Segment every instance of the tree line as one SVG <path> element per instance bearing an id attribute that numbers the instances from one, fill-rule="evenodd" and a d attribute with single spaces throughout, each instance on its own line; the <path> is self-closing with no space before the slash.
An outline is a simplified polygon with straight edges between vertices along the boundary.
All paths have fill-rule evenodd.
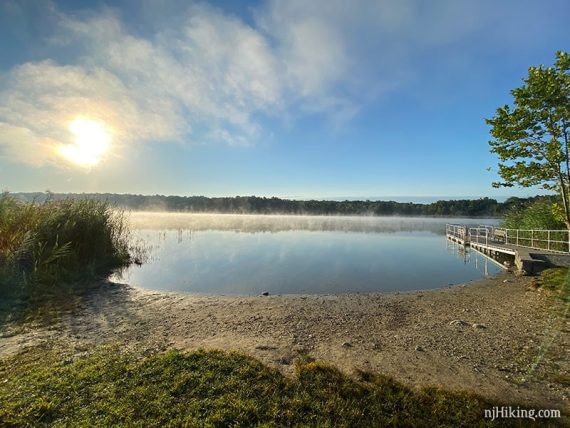
<path id="1" fill-rule="evenodd" d="M 538 196 L 527 198 L 512 197 L 503 202 L 487 197 L 468 200 L 442 200 L 427 204 L 406 202 L 359 200 L 334 201 L 330 200 L 292 200 L 273 197 L 244 196 L 228 197 L 146 195 L 102 193 L 74 193 L 66 194 L 49 192 L 47 193 L 16 193 L 12 195 L 27 202 L 36 201 L 71 199 L 88 199 L 105 201 L 119 208 L 137 211 L 167 211 L 172 212 L 264 214 L 351 215 L 365 215 L 388 216 L 392 215 L 415 216 L 457 216 L 480 217 L 502 217 L 512 209 L 521 209 L 539 200 L 555 201 L 556 196 Z"/>

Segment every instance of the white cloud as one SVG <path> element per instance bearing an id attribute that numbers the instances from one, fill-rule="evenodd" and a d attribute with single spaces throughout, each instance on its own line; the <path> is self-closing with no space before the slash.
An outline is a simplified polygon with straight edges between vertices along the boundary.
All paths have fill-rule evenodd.
<path id="1" fill-rule="evenodd" d="M 453 44 L 490 26 L 489 3 L 473 6 L 473 2 L 451 0 L 431 3 L 409 0 L 361 0 L 350 2 L 339 0 L 269 0 L 253 11 L 253 24 L 208 5 L 167 0 L 135 2 L 137 9 L 149 11 L 141 31 L 122 19 L 120 11 L 109 8 L 67 16 L 45 0 L 40 3 L 24 2 L 29 7 L 45 8 L 52 28 L 43 35 L 42 48 L 53 55 L 51 60 L 39 60 L 18 65 L 0 76 L 0 139 L 1 153 L 13 160 L 37 164 L 54 160 L 52 147 L 70 142 L 67 124 L 77 116 L 85 116 L 105 123 L 113 132 L 115 145 L 126 146 L 153 141 L 193 141 L 248 145 L 267 135 L 260 117 L 289 118 L 306 114 L 323 114 L 335 125 L 347 122 L 368 102 L 413 80 L 416 74 L 416 65 L 439 47 Z M 19 8 L 17 2 L 9 2 L 10 10 Z M 166 9 L 170 12 L 161 16 L 158 11 Z"/>
<path id="2" fill-rule="evenodd" d="M 0 122 L 0 155 L 4 155 L 10 158 L 30 165 L 37 166 L 41 165 L 47 161 L 55 159 L 55 152 L 51 149 L 58 143 L 40 135 L 35 134 L 28 128 L 14 126 L 9 124 Z"/>
<path id="3" fill-rule="evenodd" d="M 0 121 L 10 126 L 27 131 L 27 142 L 36 138 L 38 146 L 47 138 L 55 146 L 68 143 L 70 136 L 66 126 L 78 115 L 103 122 L 112 130 L 116 142 L 123 145 L 148 141 L 182 141 L 186 139 L 209 139 L 232 144 L 248 144 L 259 137 L 262 129 L 253 117 L 258 114 L 276 114 L 282 106 L 283 90 L 279 64 L 264 37 L 238 19 L 225 16 L 210 7 L 195 6 L 190 9 L 182 27 L 143 38 L 129 34 L 116 15 L 108 10 L 84 21 L 61 15 L 57 37 L 53 39 L 61 48 L 76 52 L 74 65 L 61 65 L 52 60 L 28 63 L 18 66 L 0 77 Z M 27 162 L 28 150 L 13 150 L 13 143 L 6 152 L 12 159 Z M 46 150 L 42 150 L 46 162 L 54 159 Z M 36 153 L 29 153 L 35 164 L 41 156 Z M 204 130 L 199 136 L 193 133 L 194 127 Z M 3 137 L 0 144 L 6 145 Z"/>

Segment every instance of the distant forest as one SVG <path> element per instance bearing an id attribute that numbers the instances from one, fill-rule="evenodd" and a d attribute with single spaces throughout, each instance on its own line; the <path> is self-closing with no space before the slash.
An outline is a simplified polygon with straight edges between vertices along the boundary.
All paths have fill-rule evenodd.
<path id="1" fill-rule="evenodd" d="M 29 202 L 34 200 L 39 202 L 49 199 L 83 198 L 104 200 L 118 207 L 138 211 L 197 212 L 271 214 L 347 215 L 365 215 L 388 216 L 392 215 L 415 216 L 458 216 L 481 217 L 501 217 L 511 209 L 524 207 L 539 199 L 555 200 L 556 196 L 538 196 L 527 198 L 512 197 L 503 202 L 490 198 L 483 198 L 471 200 L 442 200 L 428 204 L 362 200 L 355 201 L 295 200 L 249 196 L 223 197 L 143 195 L 99 193 L 92 194 L 26 193 L 11 193 L 17 198 Z"/>

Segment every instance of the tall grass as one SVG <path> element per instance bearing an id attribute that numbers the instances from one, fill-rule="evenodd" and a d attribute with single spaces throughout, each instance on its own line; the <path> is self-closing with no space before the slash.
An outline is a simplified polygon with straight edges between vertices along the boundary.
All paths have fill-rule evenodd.
<path id="1" fill-rule="evenodd" d="M 112 209 L 106 202 L 90 200 L 70 200 L 27 203 L 19 201 L 5 193 L 0 196 L 0 293 L 7 294 L 31 293 L 52 290 L 62 284 L 69 284 L 84 278 L 92 278 L 129 263 L 128 232 L 123 214 Z"/>

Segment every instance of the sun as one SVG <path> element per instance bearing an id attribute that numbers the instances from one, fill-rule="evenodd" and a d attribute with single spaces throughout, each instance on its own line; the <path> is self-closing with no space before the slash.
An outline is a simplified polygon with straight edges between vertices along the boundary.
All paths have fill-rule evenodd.
<path id="1" fill-rule="evenodd" d="M 64 145 L 59 148 L 59 152 L 63 157 L 77 165 L 83 167 L 92 167 L 98 164 L 101 158 L 108 150 L 111 138 L 109 131 L 101 122 L 89 119 L 79 118 L 72 121 L 69 125 L 68 130 L 75 136 L 75 140 L 73 144 Z"/>

